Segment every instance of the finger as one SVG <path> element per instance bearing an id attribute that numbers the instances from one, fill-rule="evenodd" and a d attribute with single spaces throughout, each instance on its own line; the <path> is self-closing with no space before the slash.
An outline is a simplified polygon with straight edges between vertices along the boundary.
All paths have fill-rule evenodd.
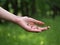
<path id="1" fill-rule="evenodd" d="M 43 30 L 47 30 L 49 28 L 47 27 L 42 27 L 44 28 L 40 27 L 39 27 L 35 25 L 27 25 L 30 27 L 29 31 L 32 32 L 42 32 Z"/>
<path id="2" fill-rule="evenodd" d="M 37 26 L 33 28 L 35 32 L 41 32 L 46 30 L 50 28 L 50 26 L 44 27 L 42 28 Z"/>
<path id="3" fill-rule="evenodd" d="M 38 29 L 38 26 L 34 25 L 30 27 L 33 29 Z"/>
<path id="4" fill-rule="evenodd" d="M 28 18 L 31 20 L 28 20 L 37 24 L 43 25 L 45 23 L 43 22 L 32 18 Z"/>
<path id="5" fill-rule="evenodd" d="M 50 28 L 50 26 L 46 26 L 48 27 L 38 28 L 42 31 L 46 30 Z"/>
<path id="6" fill-rule="evenodd" d="M 25 29 L 30 32 L 40 32 L 40 30 L 38 30 L 38 27 L 34 25 L 28 25 L 28 28 L 27 25 Z"/>
<path id="7" fill-rule="evenodd" d="M 28 31 L 33 32 L 41 32 L 41 30 L 37 27 L 39 26 L 33 25 L 28 25 L 30 26 L 30 30 Z"/>

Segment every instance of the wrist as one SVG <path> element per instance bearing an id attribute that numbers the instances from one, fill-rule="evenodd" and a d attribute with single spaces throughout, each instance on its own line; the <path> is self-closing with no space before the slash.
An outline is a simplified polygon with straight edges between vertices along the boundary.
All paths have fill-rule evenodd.
<path id="1" fill-rule="evenodd" d="M 21 23 L 21 17 L 17 16 L 15 18 L 14 16 L 13 22 L 17 24 L 19 24 L 20 21 Z"/>

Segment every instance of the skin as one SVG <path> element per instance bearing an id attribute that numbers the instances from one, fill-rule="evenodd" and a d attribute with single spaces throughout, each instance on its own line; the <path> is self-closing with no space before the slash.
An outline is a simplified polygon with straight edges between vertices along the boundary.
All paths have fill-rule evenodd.
<path id="1" fill-rule="evenodd" d="M 25 17 L 19 16 L 17 16 L 7 11 L 1 7 L 0 8 L 0 18 L 2 18 L 2 19 L 10 21 L 16 24 L 17 24 L 23 28 L 27 31 L 32 32 L 42 32 L 40 31 L 46 30 L 50 28 L 49 26 L 45 27 L 40 27 L 35 24 L 42 25 L 46 24 L 45 23 L 41 21 L 39 21 L 30 17 L 24 16 Z"/>

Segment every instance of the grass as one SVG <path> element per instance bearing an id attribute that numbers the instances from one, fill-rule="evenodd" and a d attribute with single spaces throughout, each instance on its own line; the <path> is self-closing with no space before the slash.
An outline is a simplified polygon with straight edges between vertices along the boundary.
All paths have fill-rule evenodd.
<path id="1" fill-rule="evenodd" d="M 42 18 L 41 20 L 45 22 L 47 24 L 45 25 L 50 25 L 51 27 L 49 30 L 38 33 L 27 32 L 23 29 L 17 25 L 12 23 L 11 22 L 7 23 L 0 24 L 0 45 L 60 45 L 60 34 L 59 36 L 60 32 L 60 17 L 58 15 L 58 18 L 57 16 L 55 20 L 53 20 L 50 18 Z"/>

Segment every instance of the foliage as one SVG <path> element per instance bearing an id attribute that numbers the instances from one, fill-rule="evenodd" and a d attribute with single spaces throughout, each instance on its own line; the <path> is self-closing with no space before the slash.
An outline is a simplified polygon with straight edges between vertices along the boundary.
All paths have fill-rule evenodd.
<path id="1" fill-rule="evenodd" d="M 51 6 L 54 2 L 59 8 L 60 6 L 60 0 L 36 0 L 35 2 L 36 4 L 35 3 L 36 9 L 36 14 L 34 15 L 30 14 L 32 11 L 30 7 L 31 5 L 31 0 L 24 0 L 28 2 L 29 2 L 29 13 L 31 16 L 32 17 L 36 19 L 40 20 L 46 23 L 46 25 L 50 25 L 51 27 L 49 30 L 38 33 L 27 32 L 23 29 L 17 25 L 10 22 L 9 21 L 7 25 L 6 23 L 1 24 L 0 22 L 0 45 L 60 45 L 60 34 L 59 36 L 60 32 L 60 16 L 56 16 L 55 20 L 54 20 L 49 16 L 53 15 L 53 11 L 51 10 Z M 6 0 L 0 0 L 0 6 L 2 6 Z M 21 10 L 20 6 L 21 8 L 20 2 L 21 4 L 20 0 L 18 0 L 18 4 L 19 10 Z M 12 9 L 13 11 L 12 7 L 9 7 L 11 11 Z M 47 1 L 51 4 L 51 5 L 49 5 L 47 2 Z M 10 4 L 9 6 L 11 6 Z M 21 13 L 20 11 L 19 13 Z M 14 0 L 14 1 L 15 1 L 16 0 Z M 4 4 L 4 6 L 5 6 L 5 5 Z M 59 13 L 59 15 L 60 15 L 60 14 Z"/>
<path id="2" fill-rule="evenodd" d="M 60 32 L 60 26 L 59 28 L 60 24 L 60 20 L 59 22 L 60 18 L 60 17 L 58 17 L 54 20 L 51 19 L 47 18 L 49 19 L 45 18 L 40 19 L 46 23 L 46 25 L 50 25 L 51 27 L 49 30 L 38 33 L 36 33 L 28 32 L 21 28 L 17 25 L 10 22 L 11 23 L 5 24 L 7 23 L 0 24 L 0 45 L 60 45 L 59 41 L 60 43 L 60 34 L 59 36 Z"/>

